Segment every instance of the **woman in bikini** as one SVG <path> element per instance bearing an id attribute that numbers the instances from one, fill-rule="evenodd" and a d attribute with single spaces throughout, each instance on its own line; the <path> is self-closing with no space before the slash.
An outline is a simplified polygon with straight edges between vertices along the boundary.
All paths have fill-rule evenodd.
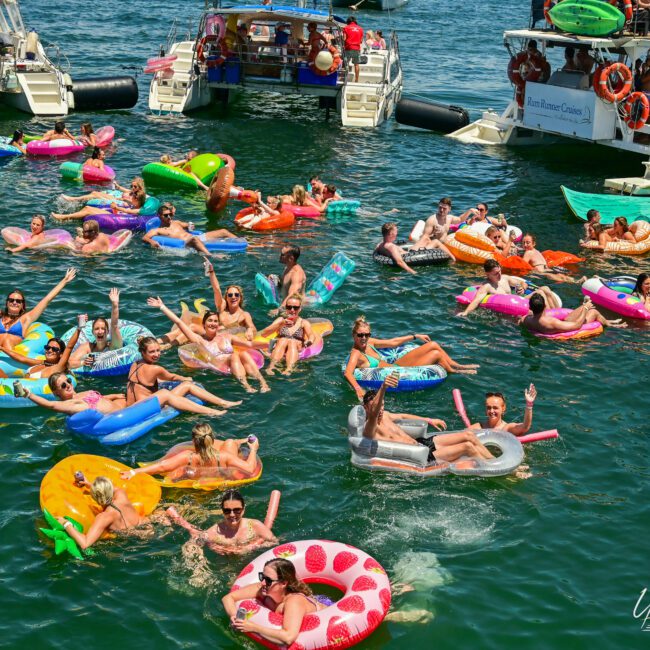
<path id="1" fill-rule="evenodd" d="M 104 151 L 98 147 L 95 146 L 90 158 L 85 161 L 83 165 L 85 167 L 93 167 L 99 169 L 104 169 L 105 163 L 104 164 L 105 155 Z"/>
<path id="2" fill-rule="evenodd" d="M 224 440 L 217 440 L 211 426 L 206 423 L 195 425 L 192 431 L 192 439 L 194 450 L 188 449 L 172 456 L 142 467 L 122 473 L 121 478 L 127 480 L 140 473 L 145 473 L 151 475 L 160 474 L 170 477 L 172 481 L 180 481 L 205 476 L 218 476 L 230 469 L 240 471 L 249 476 L 253 475 L 258 467 L 257 451 L 260 445 L 256 438 L 252 443 L 248 438 L 239 440 L 232 439 Z M 248 458 L 244 459 L 239 455 L 239 446 L 247 443 L 249 450 Z"/>
<path id="3" fill-rule="evenodd" d="M 239 554 L 264 545 L 270 546 L 277 543 L 277 539 L 270 529 L 259 520 L 243 518 L 246 508 L 243 496 L 237 490 L 231 489 L 222 494 L 221 507 L 224 519 L 206 530 L 199 529 L 188 522 L 172 507 L 168 508 L 166 512 L 172 521 L 178 525 L 188 530 L 192 538 L 189 544 L 199 549 L 201 545 L 205 544 L 212 550 L 221 554 Z"/>
<path id="4" fill-rule="evenodd" d="M 119 304 L 120 290 L 116 288 L 112 288 L 109 292 L 109 298 L 111 305 L 111 312 L 110 327 L 108 322 L 105 318 L 101 317 L 94 320 L 92 326 L 92 333 L 94 337 L 95 341 L 88 341 L 79 345 L 72 356 L 70 364 L 73 369 L 79 367 L 83 364 L 90 367 L 94 364 L 94 360 L 91 354 L 120 349 L 124 345 L 119 326 Z"/>
<path id="5" fill-rule="evenodd" d="M 30 223 L 30 236 L 29 240 L 13 248 L 6 248 L 7 252 L 12 253 L 17 253 L 45 244 L 46 240 L 45 229 L 45 216 L 38 214 L 34 214 Z"/>
<path id="6" fill-rule="evenodd" d="M 87 195 L 80 197 L 62 197 L 66 200 L 72 200 L 76 201 L 80 200 L 103 199 L 108 201 L 112 201 L 109 207 L 98 207 L 87 205 L 80 210 L 72 213 L 51 213 L 52 218 L 62 221 L 78 219 L 106 213 L 110 210 L 116 212 L 138 215 L 146 200 L 146 193 L 142 190 L 137 190 L 133 189 L 126 199 L 124 193 L 119 200 L 114 196 L 107 195 L 97 192 L 93 192 Z M 118 206 L 116 201 L 125 201 L 128 205 Z"/>
<path id="7" fill-rule="evenodd" d="M 356 319 L 352 331 L 354 342 L 354 346 L 350 354 L 344 375 L 355 391 L 359 399 L 363 399 L 364 391 L 354 378 L 355 369 L 395 366 L 409 367 L 439 364 L 449 373 L 475 374 L 479 364 L 462 365 L 451 358 L 440 345 L 432 341 L 427 334 L 413 334 L 385 339 L 372 338 L 370 325 L 363 316 Z M 389 348 L 396 347 L 416 340 L 424 341 L 424 343 L 400 357 L 393 363 L 386 362 L 379 353 L 377 348 Z"/>
<path id="8" fill-rule="evenodd" d="M 313 207 L 322 211 L 321 209 L 321 205 L 308 195 L 303 185 L 294 185 L 291 195 L 282 196 L 282 202 L 290 205 L 304 207 Z"/>
<path id="9" fill-rule="evenodd" d="M 86 123 L 83 123 L 80 128 L 81 132 L 80 140 L 88 147 L 96 147 L 97 138 L 92 126 L 90 122 Z"/>
<path id="10" fill-rule="evenodd" d="M 143 206 L 134 204 L 134 195 L 141 193 L 145 195 L 145 201 L 146 196 L 144 180 L 140 177 L 135 177 L 132 181 L 129 187 L 124 187 L 115 182 L 114 183 L 115 188 L 123 193 L 117 200 L 127 203 L 127 207 L 135 207 L 139 208 Z M 88 201 L 94 199 L 98 199 L 112 202 L 116 200 L 115 194 L 95 190 L 81 196 L 76 197 L 65 195 L 60 196 L 62 199 L 69 202 L 75 202 Z"/>
<path id="11" fill-rule="evenodd" d="M 587 247 L 593 250 L 604 250 L 607 244 L 611 242 L 626 241 L 634 243 L 636 240 L 632 231 L 629 226 L 626 217 L 616 217 L 611 227 L 602 229 L 598 231 L 598 248 L 593 248 L 584 242 L 580 244 L 583 247 Z"/>
<path id="12" fill-rule="evenodd" d="M 634 289 L 631 295 L 640 299 L 644 303 L 645 309 L 650 311 L 650 274 L 646 273 L 640 273 L 637 278 Z"/>
<path id="13" fill-rule="evenodd" d="M 129 499 L 125 490 L 114 487 L 112 482 L 106 477 L 98 476 L 92 484 L 87 481 L 76 481 L 76 485 L 81 489 L 86 488 L 90 490 L 90 495 L 101 509 L 85 534 L 78 532 L 71 522 L 62 517 L 56 517 L 67 533 L 78 545 L 83 550 L 91 546 L 107 532 L 120 533 L 127 532 L 149 521 L 147 517 L 141 517 Z"/>
<path id="14" fill-rule="evenodd" d="M 191 327 L 164 305 L 161 298 L 148 298 L 148 305 L 159 308 L 180 330 L 189 342 L 199 347 L 202 355 L 210 366 L 222 367 L 229 370 L 242 385 L 248 393 L 257 392 L 248 382 L 248 377 L 259 380 L 261 392 L 268 392 L 270 388 L 258 369 L 257 365 L 247 351 L 234 348 L 232 334 L 226 330 L 220 330 L 220 323 L 219 314 L 207 310 L 203 316 L 203 327 L 205 334 L 201 335 L 194 332 Z M 264 344 L 253 343 L 245 340 L 237 340 L 235 345 L 246 348 L 265 347 Z"/>
<path id="15" fill-rule="evenodd" d="M 276 645 L 290 646 L 296 639 L 300 631 L 304 617 L 325 608 L 332 601 L 315 597 L 308 586 L 297 578 L 294 565 L 288 560 L 283 558 L 277 558 L 267 562 L 259 576 L 260 583 L 249 585 L 241 589 L 231 592 L 221 599 L 233 628 L 241 632 L 255 633 Z M 268 609 L 283 615 L 282 628 L 278 629 L 262 626 L 246 619 L 241 620 L 236 618 L 236 602 L 252 598 Z"/>
<path id="16" fill-rule="evenodd" d="M 216 416 L 223 415 L 226 411 L 210 408 L 197 403 L 187 398 L 188 394 L 193 396 L 204 402 L 227 408 L 239 405 L 241 401 L 233 402 L 224 400 L 207 391 L 193 382 L 192 378 L 171 373 L 161 366 L 157 365 L 161 355 L 160 347 L 156 339 L 152 337 L 144 337 L 137 342 L 142 359 L 133 363 L 129 371 L 126 390 L 126 407 L 155 396 L 162 407 L 169 405 L 180 411 Z M 172 389 L 159 389 L 159 381 L 181 382 Z"/>
<path id="17" fill-rule="evenodd" d="M 281 374 L 290 375 L 299 359 L 301 351 L 315 343 L 319 338 L 312 330 L 311 325 L 307 320 L 300 317 L 300 313 L 302 306 L 302 297 L 296 293 L 287 298 L 285 305 L 286 315 L 278 318 L 270 325 L 260 332 L 260 336 L 265 337 L 277 332 L 277 338 L 271 352 L 270 363 L 266 371 L 268 375 L 273 375 L 276 365 L 284 359 L 287 368 Z"/>
<path id="18" fill-rule="evenodd" d="M 5 305 L 5 309 L 0 312 L 0 349 L 12 348 L 22 341 L 27 330 L 42 314 L 51 301 L 62 291 L 65 286 L 75 278 L 77 269 L 69 268 L 64 277 L 32 310 L 26 310 L 26 299 L 21 290 L 13 290 L 8 294 Z"/>

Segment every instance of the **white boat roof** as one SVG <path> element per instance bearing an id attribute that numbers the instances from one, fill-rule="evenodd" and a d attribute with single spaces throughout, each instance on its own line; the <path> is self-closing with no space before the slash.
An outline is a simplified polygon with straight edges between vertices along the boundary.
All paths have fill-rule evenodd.
<path id="1" fill-rule="evenodd" d="M 534 39 L 541 42 L 550 42 L 571 45 L 589 45 L 593 48 L 608 49 L 620 48 L 632 41 L 636 41 L 640 44 L 645 42 L 650 44 L 650 37 L 642 37 L 638 35 L 631 35 L 615 37 L 606 37 L 582 36 L 554 31 L 548 30 L 522 29 L 518 30 L 508 30 L 504 32 L 504 40 L 517 39 Z"/>
<path id="2" fill-rule="evenodd" d="M 341 27 L 346 23 L 341 17 L 330 15 L 328 11 L 290 6 L 256 5 L 236 5 L 238 6 L 215 8 L 206 12 L 207 14 L 226 15 L 236 14 L 249 16 L 259 21 L 282 22 L 282 19 L 289 20 L 296 20 L 304 22 L 315 22 L 328 25 Z"/>

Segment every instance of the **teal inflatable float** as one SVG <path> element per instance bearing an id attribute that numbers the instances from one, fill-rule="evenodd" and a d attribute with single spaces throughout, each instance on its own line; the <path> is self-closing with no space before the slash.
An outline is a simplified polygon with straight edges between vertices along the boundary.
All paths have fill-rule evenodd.
<path id="1" fill-rule="evenodd" d="M 634 221 L 650 221 L 650 197 L 630 196 L 626 195 L 585 193 L 575 191 L 564 186 L 560 186 L 567 204 L 577 218 L 586 221 L 589 209 L 597 209 L 601 215 L 601 223 L 605 225 L 611 225 L 616 217 L 625 216 L 630 224 Z"/>

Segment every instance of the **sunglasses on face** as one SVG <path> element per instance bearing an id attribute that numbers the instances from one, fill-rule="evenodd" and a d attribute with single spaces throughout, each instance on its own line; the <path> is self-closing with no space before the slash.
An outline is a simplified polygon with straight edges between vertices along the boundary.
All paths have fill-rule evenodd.
<path id="1" fill-rule="evenodd" d="M 361 338 L 368 338 L 372 335 L 371 334 L 370 332 L 366 333 L 356 333 L 356 337 Z"/>
<path id="2" fill-rule="evenodd" d="M 172 213 L 163 213 L 162 215 L 161 213 L 161 218 L 170 218 L 172 217 Z"/>
<path id="3" fill-rule="evenodd" d="M 72 387 L 72 384 L 68 381 L 63 381 L 58 385 L 57 390 L 67 390 L 67 389 Z"/>
<path id="4" fill-rule="evenodd" d="M 61 351 L 59 347 L 57 346 L 48 345 L 44 347 L 45 351 L 48 351 L 57 352 L 57 353 Z"/>
<path id="5" fill-rule="evenodd" d="M 225 295 L 230 298 L 236 298 L 240 297 L 241 294 L 240 293 L 230 292 Z"/>
<path id="6" fill-rule="evenodd" d="M 8 298 L 7 301 L 9 303 L 13 303 L 20 304 L 24 303 L 24 299 L 20 298 Z"/>
<path id="7" fill-rule="evenodd" d="M 486 210 L 486 209 L 481 207 L 477 207 L 477 210 L 480 212 L 485 212 Z"/>
<path id="8" fill-rule="evenodd" d="M 96 234 L 94 230 L 88 229 L 82 229 L 82 233 L 85 235 L 87 235 Z"/>
<path id="9" fill-rule="evenodd" d="M 297 311 L 301 309 L 301 306 L 299 305 L 286 305 L 286 309 L 292 311 Z"/>
<path id="10" fill-rule="evenodd" d="M 271 577 L 267 576 L 261 572 L 259 572 L 258 577 L 259 581 L 265 583 L 267 588 L 269 588 L 274 582 L 278 582 L 280 580 L 278 579 L 272 579 Z"/>
<path id="11" fill-rule="evenodd" d="M 233 514 L 237 515 L 241 515 L 243 511 L 243 508 L 239 507 L 240 508 L 222 508 L 222 511 L 224 515 Z"/>

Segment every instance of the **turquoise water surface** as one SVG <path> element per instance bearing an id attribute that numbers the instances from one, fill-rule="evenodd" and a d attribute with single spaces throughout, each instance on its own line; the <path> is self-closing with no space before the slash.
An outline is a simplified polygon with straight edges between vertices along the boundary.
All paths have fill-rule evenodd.
<path id="1" fill-rule="evenodd" d="M 258 327 L 271 321 L 253 290 L 256 271 L 278 272 L 278 248 L 287 241 L 302 246 L 302 263 L 311 278 L 337 249 L 356 259 L 357 269 L 328 305 L 312 313 L 332 320 L 335 327 L 322 354 L 288 378 L 274 377 L 271 394 L 248 396 L 231 379 L 201 374 L 200 381 L 223 396 L 245 402 L 213 424 L 223 436 L 259 435 L 265 468 L 262 479 L 244 490 L 251 516 L 262 518 L 271 489 L 284 493 L 275 531 L 283 541 L 310 538 L 335 539 L 361 547 L 378 559 L 396 582 L 412 582 L 416 590 L 393 599 L 395 610 L 428 610 L 432 619 L 418 624 L 386 623 L 361 648 L 641 648 L 648 642 L 632 612 L 643 587 L 650 587 L 646 558 L 650 530 L 647 390 L 650 331 L 643 323 L 584 342 L 561 344 L 524 337 L 514 321 L 483 312 L 458 320 L 454 296 L 481 274 L 468 265 L 430 268 L 412 277 L 375 265 L 370 255 L 384 220 L 397 220 L 405 236 L 415 220 L 429 215 L 441 196 L 450 195 L 459 210 L 483 200 L 523 229 L 533 229 L 542 247 L 576 252 L 582 226 L 569 215 L 558 186 L 562 183 L 582 191 L 599 191 L 603 177 L 639 174 L 639 158 L 571 143 L 535 149 L 476 148 L 390 122 L 375 130 L 342 129 L 334 119 L 328 124 L 310 100 L 263 95 L 243 97 L 227 109 L 217 108 L 178 118 L 155 118 L 146 113 L 147 77 L 139 76 L 141 100 L 134 110 L 69 117 L 74 131 L 85 120 L 115 126 L 117 139 L 108 161 L 123 183 L 162 153 L 181 154 L 190 147 L 230 153 L 237 161 L 237 181 L 248 188 L 283 193 L 316 171 L 364 206 L 356 218 L 302 222 L 291 231 L 250 237 L 249 253 L 216 261 L 219 279 L 241 284 Z M 126 539 L 98 544 L 94 557 L 82 563 L 60 555 L 40 535 L 39 484 L 47 469 L 74 452 L 107 455 L 128 464 L 160 457 L 171 445 L 188 438 L 198 418 L 180 417 L 127 447 L 108 448 L 68 433 L 62 417 L 39 409 L 1 411 L 3 476 L 0 485 L 0 637 L 5 647 L 92 647 L 231 648 L 256 645 L 230 630 L 219 600 L 248 559 L 209 555 L 209 571 L 195 572 L 180 551 L 187 535 L 180 529 L 159 529 L 154 540 Z M 428 479 L 366 473 L 351 466 L 345 435 L 346 416 L 356 399 L 341 377 L 340 364 L 351 347 L 350 326 L 363 313 L 379 336 L 427 332 L 461 362 L 482 364 L 477 377 L 450 376 L 438 390 L 390 397 L 386 407 L 445 419 L 450 429 L 461 427 L 450 394 L 459 387 L 473 421 L 481 415 L 485 390 L 506 393 L 511 421 L 523 417 L 523 390 L 532 380 L 539 390 L 533 430 L 558 428 L 561 438 L 525 448 L 532 479 Z M 407 92 L 459 104 L 472 109 L 503 108 L 511 95 L 501 29 L 527 25 L 528 3 L 457 3 L 415 0 L 391 17 L 399 33 Z M 172 257 L 144 248 L 137 240 L 114 257 L 82 259 L 55 252 L 0 257 L 4 293 L 19 286 L 33 305 L 74 263 L 81 271 L 42 318 L 60 334 L 73 324 L 78 313 L 107 314 L 109 287 L 122 288 L 122 316 L 162 332 L 169 323 L 146 305 L 146 297 L 159 294 L 169 306 L 210 294 L 199 256 Z M 121 74 L 156 53 L 175 17 L 184 25 L 200 13 L 200 2 L 107 1 L 97 6 L 55 0 L 45 5 L 29 0 L 21 5 L 27 24 L 62 47 L 78 76 Z M 1 224 L 27 227 L 31 213 L 57 210 L 57 195 L 78 189 L 61 181 L 56 161 L 21 159 L 0 165 Z M 198 526 L 216 521 L 220 494 L 165 491 L 163 502 L 180 504 Z M 179 215 L 205 227 L 233 227 L 234 207 L 219 220 L 205 212 L 201 196 L 160 194 L 176 203 Z M 648 268 L 644 259 L 590 256 L 576 273 L 635 273 Z M 0 114 L 0 132 L 45 130 L 52 122 L 6 111 Z M 389 28 L 388 14 L 359 12 L 363 28 Z M 121 379 L 85 381 L 81 386 L 115 393 L 125 386 Z M 561 285 L 556 289 L 568 307 L 582 300 L 578 285 Z M 162 359 L 167 368 L 182 371 L 175 352 Z"/>

